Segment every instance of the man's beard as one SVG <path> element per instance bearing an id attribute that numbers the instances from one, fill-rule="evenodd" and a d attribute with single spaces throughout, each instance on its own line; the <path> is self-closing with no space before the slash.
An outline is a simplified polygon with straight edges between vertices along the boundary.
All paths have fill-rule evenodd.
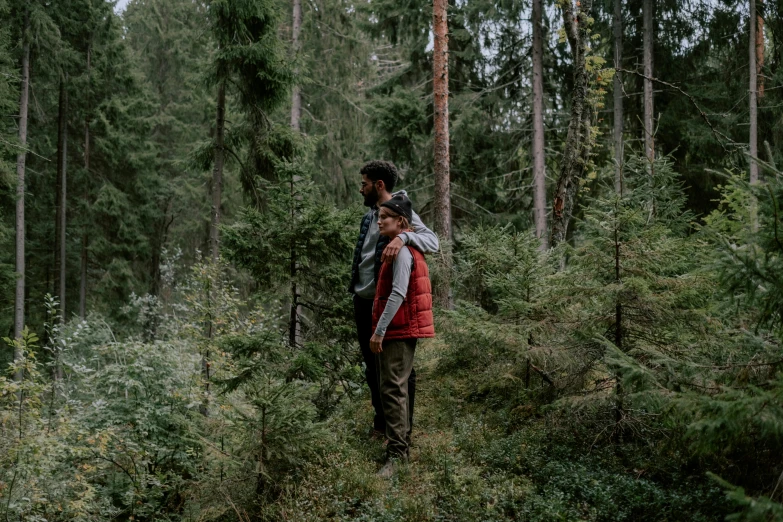
<path id="1" fill-rule="evenodd" d="M 364 195 L 364 205 L 368 207 L 374 207 L 378 201 L 378 195 L 377 188 L 373 187 L 373 191 Z"/>

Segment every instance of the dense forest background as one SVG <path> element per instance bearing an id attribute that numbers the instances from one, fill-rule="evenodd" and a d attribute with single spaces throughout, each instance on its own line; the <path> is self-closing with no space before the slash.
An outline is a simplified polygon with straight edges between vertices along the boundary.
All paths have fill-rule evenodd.
<path id="1" fill-rule="evenodd" d="M 0 360 L 0 517 L 10 520 L 547 520 L 783 520 L 783 178 L 783 2 L 776 0 L 489 1 L 339 0 L 131 0 L 122 8 L 104 0 L 0 0 L 0 331 L 5 341 Z M 364 437 L 371 418 L 347 290 L 352 252 L 362 214 L 359 167 L 376 157 L 393 161 L 417 212 L 441 235 L 442 252 L 430 259 L 438 303 L 436 340 L 422 342 L 416 355 L 420 386 L 411 464 L 390 482 L 373 476 L 383 448 Z"/>

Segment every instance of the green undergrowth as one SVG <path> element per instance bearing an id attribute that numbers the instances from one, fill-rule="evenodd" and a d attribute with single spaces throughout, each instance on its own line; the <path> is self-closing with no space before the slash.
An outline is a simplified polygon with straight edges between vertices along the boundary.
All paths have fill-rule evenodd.
<path id="1" fill-rule="evenodd" d="M 418 380 L 414 434 L 410 463 L 388 481 L 375 476 L 384 454 L 382 445 L 365 437 L 372 414 L 366 395 L 344 404 L 328 422 L 329 436 L 322 440 L 318 458 L 307 464 L 302 474 L 282 487 L 280 498 L 262 508 L 267 520 L 416 521 L 501 521 L 505 520 L 538 521 L 610 521 L 633 520 L 668 521 L 700 521 L 721 520 L 730 511 L 724 489 L 704 475 L 694 476 L 674 469 L 656 470 L 639 449 L 621 444 L 591 448 L 554 425 L 553 416 L 518 405 L 491 403 L 478 397 L 469 372 L 456 371 L 447 361 L 451 349 L 440 340 L 421 342 L 416 357 Z"/>
<path id="2" fill-rule="evenodd" d="M 455 309 L 435 312 L 437 339 L 421 341 L 417 354 L 418 388 L 411 460 L 389 481 L 377 477 L 385 448 L 366 436 L 373 416 L 362 378 L 349 297 L 342 289 L 349 261 L 336 254 L 350 251 L 349 216 L 332 215 L 334 228 L 345 232 L 303 249 L 303 278 L 280 273 L 271 281 L 267 252 L 286 254 L 290 242 L 255 234 L 270 228 L 248 221 L 225 236 L 237 261 L 276 292 L 243 300 L 226 263 L 198 263 L 179 279 L 167 278 L 167 299 L 133 295 L 125 313 L 138 316 L 133 329 L 122 337 L 99 315 L 61 324 L 56 298 L 45 299 L 49 319 L 41 336 L 27 329 L 21 340 L 4 339 L 18 359 L 0 383 L 0 520 L 38 521 L 245 522 L 260 520 L 419 521 L 783 521 L 780 471 L 783 466 L 783 288 L 779 212 L 783 184 L 756 189 L 734 180 L 723 192 L 726 206 L 693 229 L 665 160 L 623 197 L 593 198 L 584 209 L 579 242 L 542 253 L 533 234 L 506 226 L 480 226 L 465 233 L 455 254 Z M 306 289 L 308 311 L 297 342 L 295 306 L 283 296 Z M 759 229 L 754 231 L 752 215 L 733 210 L 733 202 L 751 200 L 758 202 Z M 311 230 L 314 222 L 300 220 L 286 235 Z M 305 202 L 281 189 L 290 205 Z"/>

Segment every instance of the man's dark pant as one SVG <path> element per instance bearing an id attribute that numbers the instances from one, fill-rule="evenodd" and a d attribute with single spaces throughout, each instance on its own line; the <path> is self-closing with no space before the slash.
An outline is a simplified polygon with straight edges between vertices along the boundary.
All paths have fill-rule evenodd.
<path id="1" fill-rule="evenodd" d="M 379 382 L 379 377 L 376 358 L 370 349 L 370 340 L 373 334 L 372 323 L 372 312 L 373 300 L 367 299 L 354 295 L 354 309 L 359 343 L 365 365 L 365 378 L 370 389 L 372 405 L 375 411 L 373 423 L 374 429 L 386 433 L 386 424 L 380 395 Z M 416 378 L 415 368 L 410 373 L 408 381 L 408 398 L 410 405 L 409 409 L 408 438 L 412 429 L 413 419 Z"/>

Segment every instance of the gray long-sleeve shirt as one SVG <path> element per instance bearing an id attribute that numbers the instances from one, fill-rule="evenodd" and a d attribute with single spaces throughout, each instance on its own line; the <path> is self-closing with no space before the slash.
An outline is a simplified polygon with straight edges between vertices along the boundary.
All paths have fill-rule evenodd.
<path id="1" fill-rule="evenodd" d="M 372 209 L 373 215 L 369 228 L 362 247 L 357 280 L 354 287 L 354 293 L 360 297 L 372 300 L 375 296 L 376 283 L 375 278 L 375 248 L 380 236 L 377 222 L 379 209 L 376 207 Z M 398 236 L 403 240 L 404 244 L 413 246 L 425 254 L 438 252 L 439 242 L 437 235 L 425 226 L 418 214 L 413 212 L 411 222 L 412 233 L 406 231 Z M 402 190 L 394 193 L 393 195 L 401 194 L 408 195 Z"/>
<path id="2" fill-rule="evenodd" d="M 392 290 L 376 328 L 375 334 L 381 336 L 385 336 L 386 330 L 391 321 L 397 313 L 407 294 L 413 265 L 413 257 L 408 247 L 404 245 L 399 252 L 397 257 L 394 261 L 393 266 Z"/>

